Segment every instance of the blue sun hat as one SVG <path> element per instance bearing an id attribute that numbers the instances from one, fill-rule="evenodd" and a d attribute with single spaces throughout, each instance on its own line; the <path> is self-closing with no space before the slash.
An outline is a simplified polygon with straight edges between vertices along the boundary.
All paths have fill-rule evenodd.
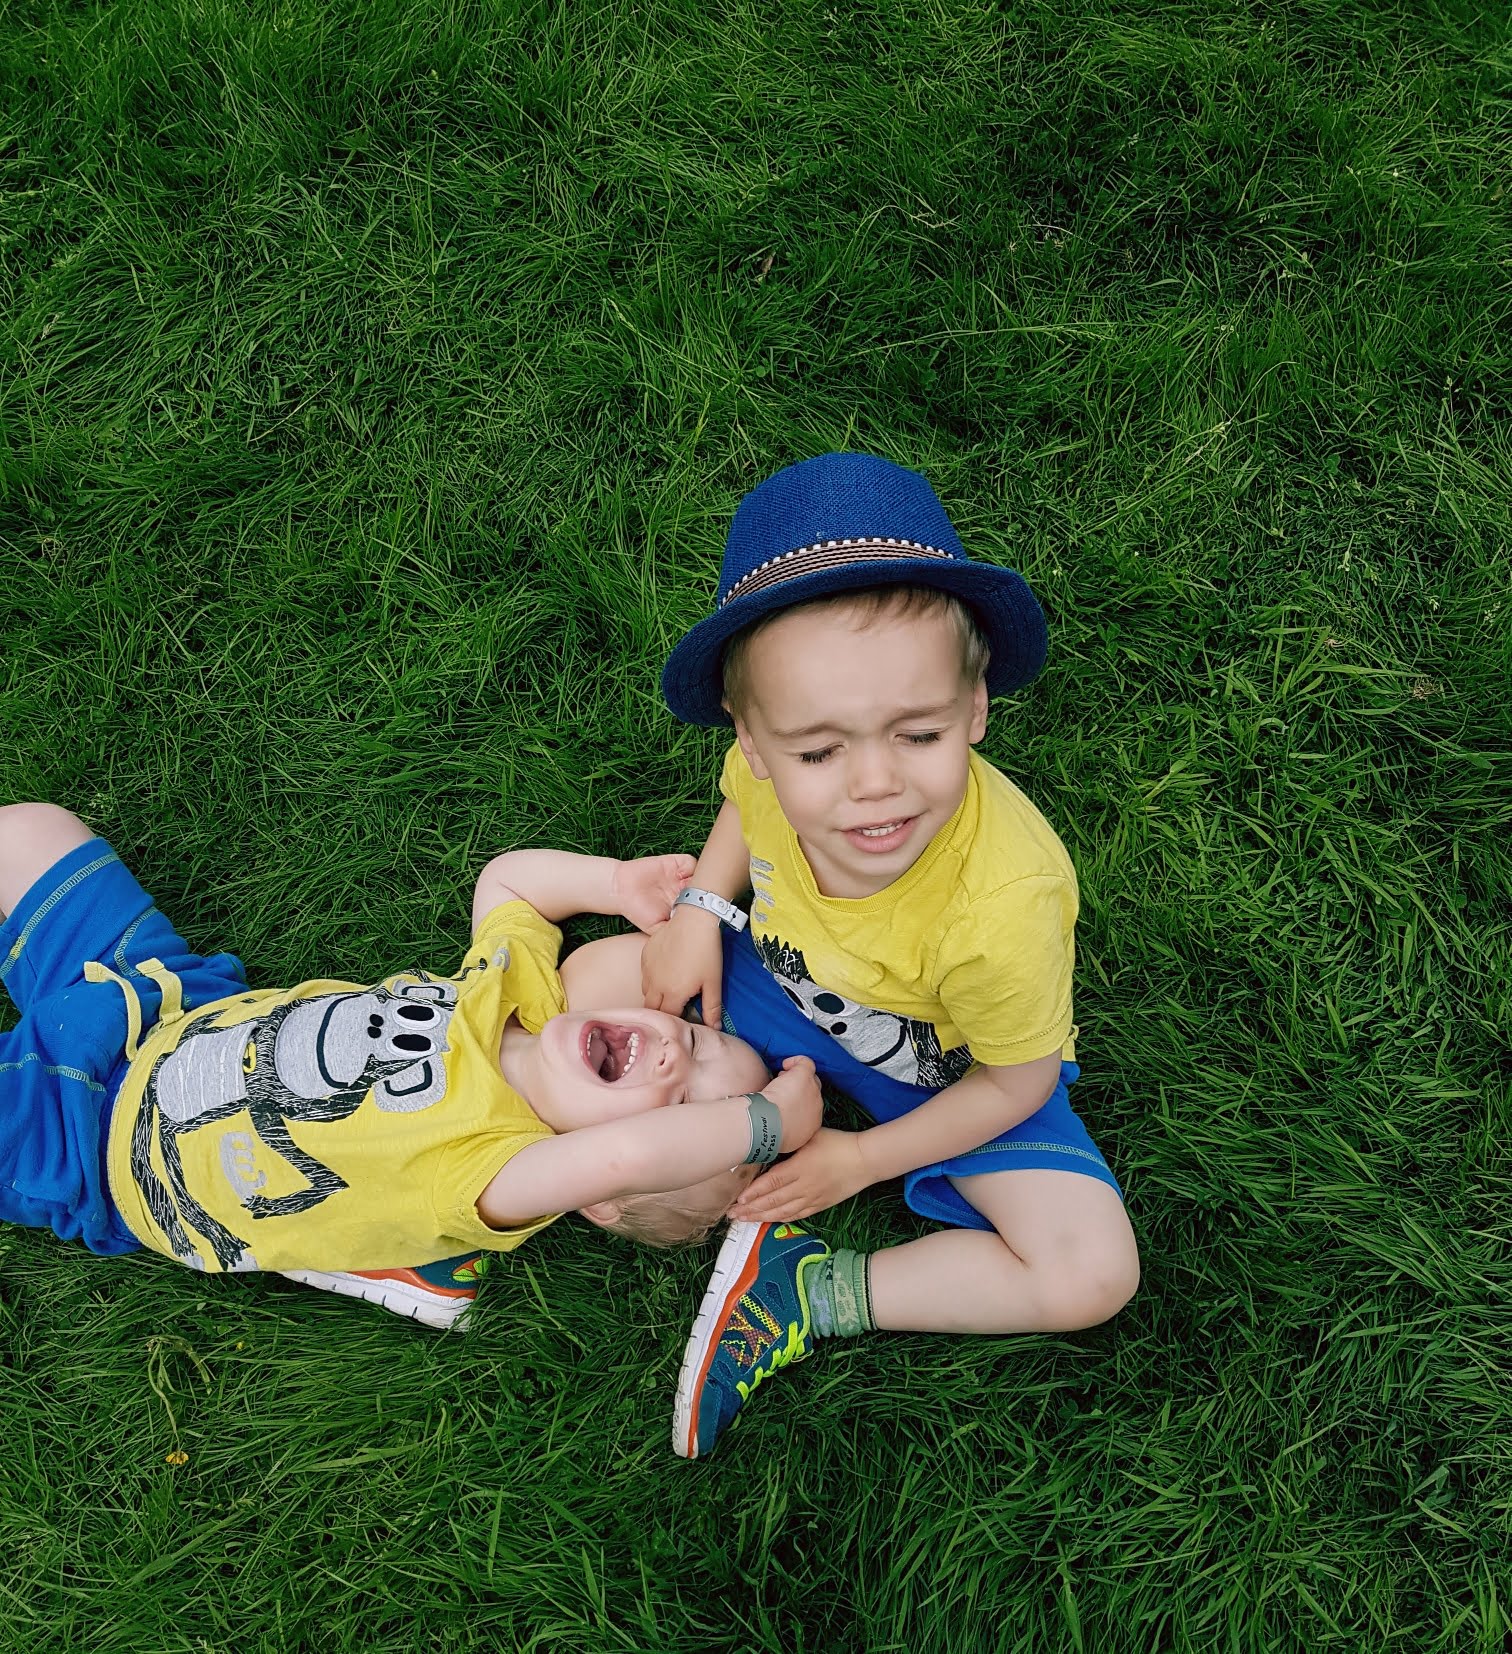
<path id="1" fill-rule="evenodd" d="M 667 660 L 660 684 L 671 711 L 687 723 L 728 726 L 732 721 L 721 705 L 723 649 L 738 632 L 764 617 L 809 600 L 856 588 L 901 584 L 935 587 L 954 594 L 970 608 L 991 650 L 985 679 L 990 695 L 1006 694 L 1029 683 L 1043 667 L 1048 646 L 1045 617 L 1025 580 L 1014 570 L 969 560 L 942 505 L 925 477 L 871 454 L 833 452 L 794 464 L 766 479 L 742 499 L 727 534 L 716 610 L 685 634 Z"/>

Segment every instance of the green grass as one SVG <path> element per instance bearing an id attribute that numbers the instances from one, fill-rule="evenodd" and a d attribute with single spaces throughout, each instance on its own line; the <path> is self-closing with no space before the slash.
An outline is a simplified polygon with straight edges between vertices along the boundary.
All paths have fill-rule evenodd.
<path id="1" fill-rule="evenodd" d="M 1146 1265 L 1142 1292 L 1114 1325 L 1083 1335 L 995 1341 L 886 1336 L 822 1355 L 773 1387 L 714 1459 L 688 1467 L 669 1455 L 670 1385 L 710 1256 L 644 1254 L 564 1221 L 490 1279 L 472 1336 L 450 1340 L 272 1278 L 195 1280 L 155 1257 L 103 1261 L 27 1231 L 0 1237 L 0 1645 L 29 1652 L 280 1654 L 285 1650 L 881 1650 L 1502 1651 L 1512 1636 L 1512 1071 L 1507 1052 L 1512 951 L 1512 505 L 1512 31 L 1498 5 L 1171 0 L 505 7 L 432 0 L 36 4 L 0 4 L 0 797 L 64 801 L 109 835 L 198 946 L 238 950 L 259 983 L 457 958 L 472 876 L 490 849 L 530 842 L 623 854 L 694 845 L 712 806 L 718 739 L 673 725 L 655 689 L 663 653 L 710 599 L 723 527 L 739 494 L 777 466 L 833 446 L 865 447 L 928 470 L 973 551 L 1023 569 L 1051 614 L 1052 664 L 1033 689 L 995 707 L 986 748 L 1046 809 L 1081 871 L 1081 1105 L 1124 1182 Z M 831 1235 L 868 1245 L 919 1231 L 888 1187 L 833 1214 Z"/>

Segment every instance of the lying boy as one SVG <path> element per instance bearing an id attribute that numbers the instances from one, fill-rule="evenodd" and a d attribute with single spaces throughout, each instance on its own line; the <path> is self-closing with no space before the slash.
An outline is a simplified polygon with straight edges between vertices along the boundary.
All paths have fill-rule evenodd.
<path id="1" fill-rule="evenodd" d="M 286 990 L 250 990 L 238 959 L 194 954 L 107 845 L 65 809 L 28 803 L 0 809 L 0 976 L 22 1015 L 0 1039 L 0 1220 L 46 1226 L 103 1254 L 148 1247 L 203 1271 L 340 1270 L 422 1262 L 474 1249 L 509 1251 L 570 1208 L 617 1229 L 636 1197 L 666 1191 L 673 1221 L 694 1231 L 738 1189 L 731 1166 L 769 1162 L 816 1130 L 821 1106 L 813 1071 L 799 1062 L 765 1087 L 766 1068 L 742 1043 L 651 1010 L 566 1013 L 552 919 L 580 910 L 621 914 L 634 923 L 659 924 L 689 869 L 689 857 L 620 861 L 529 850 L 495 858 L 476 882 L 472 943 L 456 976 L 402 971 L 371 987 L 322 980 Z M 671 1105 L 720 1098 L 688 1111 Z"/>
<path id="2" fill-rule="evenodd" d="M 768 1052 L 805 1050 L 880 1123 L 859 1134 L 822 1129 L 793 1158 L 759 1176 L 741 1198 L 689 1345 L 678 1387 L 674 1446 L 689 1458 L 709 1451 L 763 1377 L 811 1352 L 814 1339 L 884 1329 L 991 1333 L 1082 1329 L 1115 1314 L 1137 1286 L 1138 1254 L 1115 1179 L 1068 1103 L 1075 1078 L 1072 976 L 1077 887 L 1069 857 L 1043 816 L 1011 782 L 970 749 L 984 735 L 989 697 L 1025 686 L 1044 664 L 1047 631 L 1038 603 L 1016 572 L 971 561 L 926 479 L 870 455 L 828 454 L 778 472 L 742 500 L 726 542 L 718 606 L 671 653 L 662 684 L 673 713 L 693 723 L 735 725 L 720 784 L 726 800 L 670 922 L 644 945 L 645 1003 L 672 1011 L 700 993 L 710 1022 L 722 1003 L 731 1025 Z M 900 1174 L 912 1207 L 955 1228 L 871 1255 L 835 1252 L 794 1221 Z M 750 926 L 734 902 L 751 888 Z"/>

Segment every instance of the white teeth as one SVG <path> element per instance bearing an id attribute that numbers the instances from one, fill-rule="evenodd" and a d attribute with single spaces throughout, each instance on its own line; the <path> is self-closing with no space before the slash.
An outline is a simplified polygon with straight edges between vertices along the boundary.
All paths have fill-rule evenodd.
<path id="1" fill-rule="evenodd" d="M 627 1060 L 619 1078 L 623 1079 L 633 1067 L 640 1051 L 641 1037 L 638 1032 L 632 1032 L 629 1039 Z"/>
<path id="2" fill-rule="evenodd" d="M 886 836 L 898 830 L 903 823 L 898 821 L 881 826 L 857 829 L 861 836 L 872 837 Z"/>

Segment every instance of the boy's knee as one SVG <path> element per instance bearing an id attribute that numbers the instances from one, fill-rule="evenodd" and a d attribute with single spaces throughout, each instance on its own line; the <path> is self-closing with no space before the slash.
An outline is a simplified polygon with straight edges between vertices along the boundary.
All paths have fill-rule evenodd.
<path id="1" fill-rule="evenodd" d="M 1048 1330 L 1071 1331 L 1087 1329 L 1108 1321 L 1131 1300 L 1139 1284 L 1140 1270 L 1137 1252 L 1132 1245 L 1107 1252 L 1086 1252 L 1065 1260 L 1041 1282 L 1040 1295 Z"/>
<path id="2" fill-rule="evenodd" d="M 1083 1282 L 1078 1306 L 1086 1317 L 1077 1324 L 1086 1327 L 1098 1325 L 1112 1318 L 1132 1299 L 1139 1285 L 1140 1267 L 1137 1253 L 1131 1246 L 1126 1255 L 1091 1260 Z"/>
<path id="3" fill-rule="evenodd" d="M 0 806 L 0 913 L 9 914 L 33 882 L 64 856 L 95 836 L 72 812 L 52 804 L 31 802 Z"/>
<path id="4" fill-rule="evenodd" d="M 83 833 L 88 837 L 88 831 L 73 813 L 60 806 L 41 802 L 23 802 L 0 807 L 0 847 L 16 844 L 42 844 Z"/>

